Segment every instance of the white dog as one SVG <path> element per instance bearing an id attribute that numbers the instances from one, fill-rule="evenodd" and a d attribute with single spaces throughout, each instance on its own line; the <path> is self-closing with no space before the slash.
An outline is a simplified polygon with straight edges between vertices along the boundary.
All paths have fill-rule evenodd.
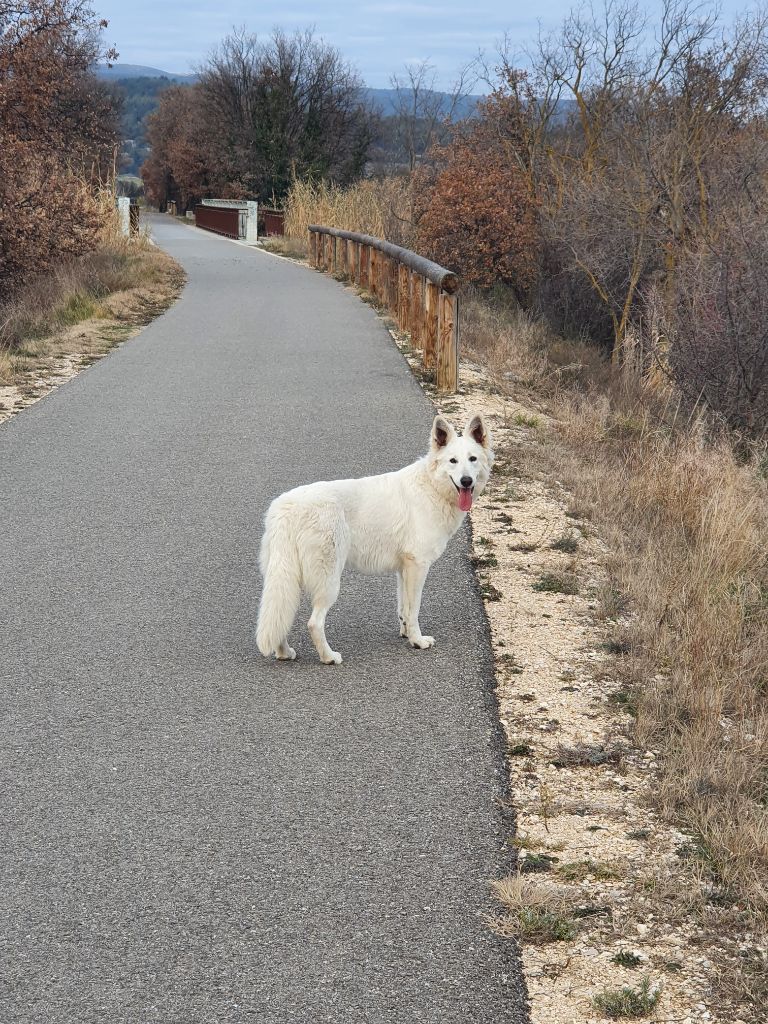
<path id="1" fill-rule="evenodd" d="M 278 659 L 295 659 L 296 653 L 286 642 L 298 608 L 302 588 L 313 600 L 308 628 L 322 663 L 339 665 L 342 656 L 330 648 L 324 630 L 327 613 L 337 600 L 342 572 L 347 563 L 366 573 L 397 573 L 398 614 L 401 634 L 414 647 L 424 649 L 434 645 L 434 638 L 420 633 L 419 615 L 423 586 L 430 567 L 459 528 L 474 499 L 486 486 L 494 459 L 489 433 L 481 415 L 471 417 L 462 436 L 441 416 L 434 418 L 429 454 L 399 471 L 370 477 L 315 483 L 288 491 L 273 501 L 266 515 L 259 562 L 264 579 L 257 629 L 257 646 L 264 656 L 275 654 Z"/>

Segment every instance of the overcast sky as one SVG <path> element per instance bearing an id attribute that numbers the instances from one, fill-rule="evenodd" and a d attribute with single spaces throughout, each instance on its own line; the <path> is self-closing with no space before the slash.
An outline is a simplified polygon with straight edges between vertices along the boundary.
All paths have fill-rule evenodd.
<path id="1" fill-rule="evenodd" d="M 243 26 L 255 33 L 267 35 L 276 24 L 288 29 L 314 26 L 318 34 L 335 46 L 358 68 L 369 87 L 388 87 L 391 74 L 402 69 L 403 64 L 428 60 L 437 68 L 439 87 L 449 87 L 459 67 L 482 49 L 492 52 L 506 31 L 519 47 L 536 37 L 539 21 L 544 29 L 556 27 L 574 3 L 565 0 L 513 0 L 507 3 L 496 0 L 357 0 L 304 0 L 164 0 L 92 0 L 97 13 L 110 21 L 104 40 L 120 52 L 119 63 L 142 64 L 177 73 L 190 73 L 234 26 Z M 725 12 L 739 11 L 747 5 L 725 0 L 722 5 Z"/>

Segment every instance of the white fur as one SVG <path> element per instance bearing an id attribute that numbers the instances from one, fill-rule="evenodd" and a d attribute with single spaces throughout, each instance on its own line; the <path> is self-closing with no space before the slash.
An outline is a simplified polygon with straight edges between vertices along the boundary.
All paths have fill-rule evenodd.
<path id="1" fill-rule="evenodd" d="M 313 601 L 308 627 L 322 662 L 341 664 L 341 655 L 329 647 L 324 630 L 326 615 L 338 597 L 341 576 L 346 563 L 366 573 L 397 573 L 400 632 L 414 647 L 427 648 L 434 644 L 434 637 L 422 635 L 418 620 L 423 586 L 430 566 L 441 554 L 467 514 L 458 507 L 460 481 L 471 478 L 474 497 L 484 490 L 493 462 L 490 436 L 481 416 L 471 417 L 462 436 L 440 415 L 433 423 L 430 448 L 426 456 L 396 472 L 363 478 L 314 483 L 288 491 L 273 501 L 266 515 L 259 563 L 264 579 L 257 629 L 257 645 L 262 655 L 292 660 L 297 655 L 287 642 L 303 589 Z"/>

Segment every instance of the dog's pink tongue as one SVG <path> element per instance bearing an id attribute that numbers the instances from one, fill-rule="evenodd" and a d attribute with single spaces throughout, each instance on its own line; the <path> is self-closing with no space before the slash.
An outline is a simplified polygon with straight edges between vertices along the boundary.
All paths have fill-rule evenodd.
<path id="1" fill-rule="evenodd" d="M 466 512 L 470 510 L 472 503 L 472 491 L 468 488 L 463 488 L 459 490 L 459 506 L 460 510 Z"/>

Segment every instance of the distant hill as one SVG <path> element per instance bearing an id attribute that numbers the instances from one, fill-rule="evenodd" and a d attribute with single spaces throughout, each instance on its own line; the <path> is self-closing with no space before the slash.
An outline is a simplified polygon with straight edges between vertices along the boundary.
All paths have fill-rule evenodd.
<path id="1" fill-rule="evenodd" d="M 146 119 L 158 106 L 160 94 L 171 86 L 189 86 L 196 80 L 195 76 L 171 75 L 154 68 L 132 65 L 118 65 L 112 68 L 98 67 L 97 73 L 107 87 L 119 97 L 122 111 L 121 118 L 122 153 L 120 169 L 125 174 L 137 174 L 149 151 L 146 141 Z"/>
<path id="2" fill-rule="evenodd" d="M 363 93 L 376 106 L 383 117 L 393 116 L 397 111 L 397 91 L 393 89 L 366 88 Z M 485 97 L 478 95 L 463 96 L 458 102 L 454 114 L 456 119 L 460 120 L 474 115 L 479 101 Z M 434 92 L 434 97 L 439 100 L 439 109 L 441 116 L 447 116 L 450 110 L 452 99 L 450 94 L 442 92 Z"/>
<path id="3" fill-rule="evenodd" d="M 128 64 L 116 64 L 111 66 L 99 65 L 96 69 L 98 76 L 108 81 L 118 81 L 140 78 L 159 79 L 181 84 L 191 84 L 197 81 L 198 76 L 194 74 L 178 74 L 147 66 Z M 397 108 L 397 90 L 391 89 L 366 87 L 363 91 L 365 98 L 369 99 L 384 117 L 395 115 Z M 483 98 L 478 95 L 462 97 L 457 106 L 455 114 L 459 119 L 471 116 L 475 111 L 478 101 Z M 451 104 L 451 96 L 447 93 L 437 92 L 433 95 L 439 99 L 441 115 L 448 115 Z"/>
<path id="4" fill-rule="evenodd" d="M 152 67 L 129 64 L 115 64 L 111 66 L 99 65 L 95 69 L 98 77 L 112 81 L 124 79 L 147 78 L 166 79 L 173 82 L 190 84 L 197 80 L 197 76 L 193 74 L 180 74 L 168 72 Z"/>
<path id="5" fill-rule="evenodd" d="M 111 66 L 99 65 L 95 69 L 98 76 L 105 81 L 120 94 L 123 106 L 122 126 L 123 144 L 123 157 L 121 168 L 125 173 L 136 174 L 148 153 L 145 136 L 146 118 L 156 109 L 161 91 L 172 85 L 190 85 L 197 81 L 198 76 L 193 74 L 176 74 L 148 66 L 128 64 L 116 64 Z M 391 117 L 397 112 L 397 91 L 392 89 L 367 88 L 363 89 L 363 97 L 373 105 L 384 119 Z M 462 97 L 456 107 L 455 118 L 460 119 L 473 116 L 481 96 Z M 451 99 L 449 93 L 435 92 L 435 96 L 439 101 L 441 115 L 446 116 L 450 111 Z"/>

